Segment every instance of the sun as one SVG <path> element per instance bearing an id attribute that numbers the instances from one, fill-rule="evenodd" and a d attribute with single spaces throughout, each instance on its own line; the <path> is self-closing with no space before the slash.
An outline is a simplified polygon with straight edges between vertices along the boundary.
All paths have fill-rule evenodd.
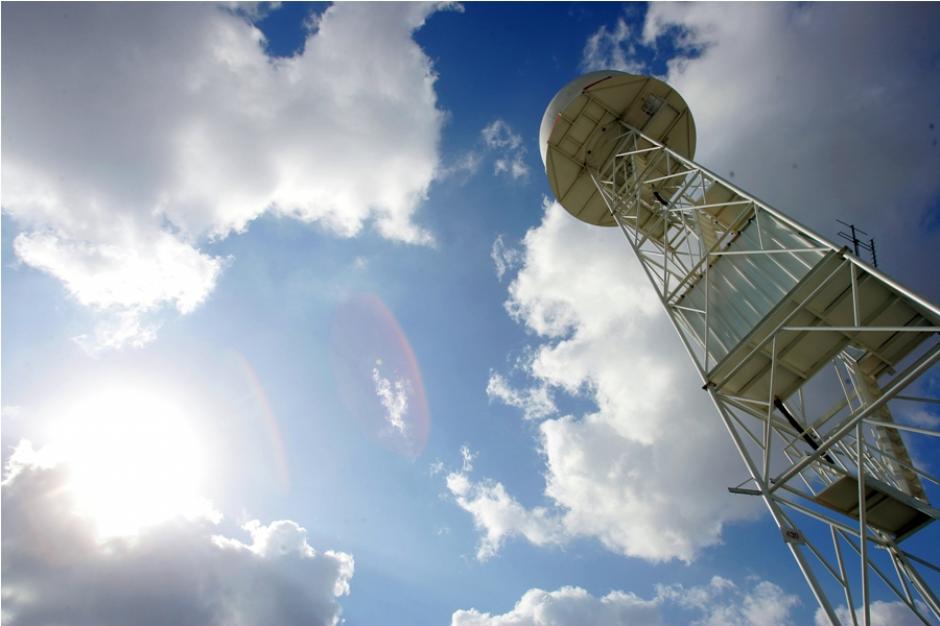
<path id="1" fill-rule="evenodd" d="M 61 452 L 69 469 L 69 487 L 79 514 L 91 520 L 101 538 L 135 535 L 145 528 L 175 517 L 215 516 L 210 504 L 200 495 L 204 487 L 206 453 L 197 435 L 193 415 L 188 414 L 180 402 L 166 391 L 154 388 L 116 385 L 88 393 L 73 405 L 60 432 Z"/>

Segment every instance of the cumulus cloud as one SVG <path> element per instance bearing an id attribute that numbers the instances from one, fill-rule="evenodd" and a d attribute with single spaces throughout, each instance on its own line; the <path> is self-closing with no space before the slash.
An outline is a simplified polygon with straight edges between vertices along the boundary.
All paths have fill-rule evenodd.
<path id="1" fill-rule="evenodd" d="M 544 420 L 539 424 L 540 450 L 546 460 L 546 507 L 526 509 L 497 482 L 452 480 L 449 485 L 459 505 L 471 513 L 482 535 L 480 553 L 490 557 L 508 537 L 519 536 L 539 544 L 564 542 L 576 536 L 595 537 L 614 552 L 658 561 L 674 558 L 692 560 L 701 548 L 720 542 L 722 524 L 756 515 L 755 502 L 729 496 L 724 488 L 742 481 L 740 462 L 698 384 L 679 342 L 617 231 L 587 227 L 570 217 L 558 204 L 545 202 L 543 223 L 528 232 L 522 244 L 522 267 L 510 285 L 506 307 L 512 316 L 541 339 L 523 368 L 536 381 L 530 389 L 511 389 L 499 375 L 490 378 L 489 395 L 523 407 L 530 419 L 551 415 L 549 391 L 585 396 L 596 401 L 597 411 L 579 418 L 570 415 Z"/>
<path id="2" fill-rule="evenodd" d="M 515 180 L 527 177 L 529 170 L 524 160 L 526 152 L 521 136 L 513 131 L 510 125 L 501 119 L 496 119 L 482 129 L 481 134 L 488 149 L 496 154 L 494 162 L 494 174 L 506 174 Z"/>
<path id="3" fill-rule="evenodd" d="M 658 586 L 656 595 L 646 600 L 631 592 L 613 591 L 602 597 L 595 597 L 580 587 L 565 587 L 551 592 L 538 589 L 529 589 L 510 612 L 494 616 L 474 609 L 456 611 L 452 616 L 451 626 L 572 626 L 586 624 L 603 624 L 613 626 L 653 625 L 670 623 L 665 614 L 666 610 L 681 611 L 686 623 L 702 626 L 788 626 L 793 624 L 791 610 L 799 604 L 798 599 L 770 582 L 760 580 L 751 589 L 742 589 L 729 580 L 716 576 L 708 584 L 686 588 L 680 585 Z"/>
<path id="4" fill-rule="evenodd" d="M 446 477 L 446 486 L 457 504 L 472 516 L 476 527 L 482 534 L 477 546 L 476 558 L 480 561 L 485 561 L 496 555 L 505 541 L 512 536 L 520 536 L 537 545 L 561 544 L 565 539 L 563 526 L 556 512 L 544 507 L 527 509 L 510 495 L 502 484 L 491 480 L 476 481 L 470 476 L 474 468 L 474 461 L 478 455 L 464 444 L 460 449 L 461 465 L 459 470 L 450 472 Z"/>
<path id="5" fill-rule="evenodd" d="M 582 54 L 581 67 L 585 72 L 606 69 L 614 69 L 636 74 L 646 73 L 646 64 L 640 60 L 637 49 L 638 43 L 625 19 L 621 17 L 611 29 L 603 25 L 587 39 Z"/>
<path id="6" fill-rule="evenodd" d="M 940 7 L 927 5 L 901 13 L 886 5 L 781 4 L 740 6 L 653 4 L 648 12 L 641 39 L 650 46 L 669 38 L 681 51 L 669 63 L 665 79 L 683 95 L 694 114 L 699 136 L 697 160 L 725 177 L 733 170 L 735 183 L 832 239 L 840 228 L 834 219 L 850 220 L 876 236 L 880 266 L 939 297 L 938 284 L 924 269 L 931 267 L 940 232 L 935 226 L 937 200 L 940 195 L 940 133 L 936 113 L 940 108 L 940 66 L 924 41 L 931 41 Z"/>
<path id="7" fill-rule="evenodd" d="M 265 211 L 316 224 L 339 236 L 354 236 L 368 223 L 387 239 L 416 244 L 432 244 L 432 235 L 413 220 L 438 167 L 438 144 L 443 116 L 437 106 L 431 62 L 411 37 L 437 5 L 333 5 L 318 17 L 300 52 L 289 58 L 270 59 L 264 52 L 264 37 L 244 13 L 213 4 L 69 5 L 40 4 L 5 7 L 3 24 L 3 208 L 22 230 L 14 242 L 16 254 L 26 264 L 59 278 L 78 303 L 135 320 L 169 305 L 185 315 L 207 299 L 227 261 L 199 247 L 244 229 Z M 144 343 L 153 336 L 155 326 L 127 321 L 109 338 L 112 343 Z"/>
<path id="8" fill-rule="evenodd" d="M 662 586 L 658 587 L 658 597 L 675 603 L 680 607 L 697 610 L 702 616 L 692 624 L 704 626 L 788 626 L 794 624 L 789 613 L 801 603 L 796 596 L 786 593 L 778 586 L 768 581 L 758 581 L 749 592 L 743 592 L 730 580 L 715 575 L 707 585 L 686 588 L 681 585 Z"/>
<path id="9" fill-rule="evenodd" d="M 127 245 L 94 243 L 73 240 L 51 233 L 30 232 L 21 234 L 15 239 L 14 250 L 24 263 L 58 277 L 69 292 L 83 305 L 102 308 L 113 307 L 124 310 L 137 308 L 148 310 L 165 303 L 172 303 L 180 313 L 189 313 L 201 304 L 206 295 L 212 288 L 222 268 L 221 259 L 203 254 L 167 232 L 154 233 L 154 238 L 133 239 Z"/>
<path id="10" fill-rule="evenodd" d="M 539 589 L 529 589 L 510 612 L 498 616 L 480 612 L 474 609 L 456 611 L 452 617 L 451 626 L 573 626 L 583 624 L 606 624 L 612 626 L 632 624 L 648 624 L 652 626 L 664 623 L 660 617 L 658 604 L 655 600 L 645 601 L 633 594 L 618 592 L 613 592 L 601 598 L 592 597 L 586 590 L 576 587 L 564 587 L 550 592 Z"/>
<path id="11" fill-rule="evenodd" d="M 479 454 L 472 451 L 466 444 L 460 447 L 461 463 L 461 472 L 468 473 L 473 470 L 473 463 Z"/>
<path id="12" fill-rule="evenodd" d="M 36 450 L 23 441 L 9 458 L 2 486 L 2 594 L 4 623 L 13 626 L 58 623 L 99 626 L 113 624 L 205 624 L 209 625 L 292 624 L 338 624 L 341 615 L 337 598 L 348 593 L 354 566 L 353 557 L 341 552 L 315 550 L 308 543 L 306 530 L 293 521 L 281 520 L 266 525 L 254 520 L 244 525 L 245 539 L 220 535 L 218 526 L 210 519 L 174 519 L 141 530 L 138 536 L 103 540 L 96 535 L 88 519 L 79 514 L 69 488 L 69 467 L 43 449 Z"/>
<path id="13" fill-rule="evenodd" d="M 925 428 L 931 428 L 935 429 L 940 427 L 940 418 L 933 414 L 925 410 L 915 410 L 907 413 L 906 416 L 913 425 Z"/>
<path id="14" fill-rule="evenodd" d="M 552 398 L 550 389 L 546 386 L 532 387 L 521 389 L 514 389 L 503 376 L 496 372 L 491 372 L 486 391 L 488 396 L 491 400 L 496 399 L 507 405 L 521 409 L 525 419 L 540 419 L 556 413 L 557 409 Z"/>
<path id="15" fill-rule="evenodd" d="M 875 626 L 920 626 L 924 623 L 905 605 L 900 601 L 887 602 L 875 600 L 870 605 L 870 625 Z M 850 611 L 844 605 L 836 609 L 837 616 L 843 624 L 857 623 L 863 623 L 862 609 L 855 609 L 855 618 L 858 622 L 854 622 Z M 829 626 L 830 622 L 820 607 L 815 614 L 815 625 L 820 626 Z M 926 606 L 921 605 L 921 610 L 926 615 L 930 615 Z"/>
<path id="16" fill-rule="evenodd" d="M 936 7 L 901 13 L 879 6 L 787 5 L 724 6 L 651 4 L 639 39 L 624 23 L 601 31 L 587 45 L 583 64 L 618 64 L 618 49 L 628 61 L 631 42 L 678 51 L 665 78 L 686 97 L 697 120 L 700 162 L 722 174 L 736 170 L 736 182 L 822 232 L 834 233 L 835 217 L 848 218 L 877 233 L 890 260 L 884 264 L 932 289 L 938 286 L 927 274 L 939 230 L 921 227 L 940 193 L 940 150 L 934 144 L 929 111 L 940 110 L 940 91 L 922 87 L 938 83 L 940 69 L 919 42 L 929 40 Z M 541 387 L 594 400 L 596 413 L 547 419 L 539 425 L 539 448 L 546 461 L 545 501 L 558 510 L 566 536 L 593 536 L 615 552 L 657 561 L 674 558 L 691 561 L 704 547 L 720 543 L 724 524 L 758 515 L 754 502 L 726 495 L 725 487 L 740 483 L 746 474 L 647 281 L 619 232 L 582 225 L 556 204 L 547 203 L 542 223 L 529 231 L 522 242 L 523 265 L 509 286 L 508 314 L 539 337 L 525 371 Z"/>
<path id="17" fill-rule="evenodd" d="M 521 259 L 519 251 L 512 247 L 506 245 L 501 234 L 494 240 L 491 250 L 491 258 L 494 264 L 497 274 L 498 279 L 501 281 L 506 272 L 516 268 Z"/>
<path id="18" fill-rule="evenodd" d="M 657 3 L 649 6 L 644 22 L 634 28 L 622 17 L 611 27 L 603 26 L 587 40 L 580 63 L 585 70 L 608 68 L 650 74 L 650 67 L 639 60 L 653 57 L 667 69 L 661 77 L 678 90 L 690 105 L 698 131 L 697 161 L 831 239 L 836 237 L 839 219 L 853 222 L 876 236 L 881 266 L 937 296 L 940 291 L 923 269 L 930 266 L 930 251 L 936 248 L 940 231 L 934 227 L 940 182 L 932 173 L 940 169 L 940 123 L 933 112 L 940 109 L 940 91 L 929 87 L 940 82 L 940 66 L 922 42 L 932 40 L 932 26 L 940 17 L 940 8 L 927 5 L 906 13 L 881 5 L 847 6 L 808 4 L 731 6 Z"/>
<path id="19" fill-rule="evenodd" d="M 505 174 L 509 176 L 513 179 L 525 178 L 528 174 L 529 170 L 523 159 L 523 156 L 519 151 L 509 156 L 497 158 L 494 163 L 494 174 Z"/>
<path id="20" fill-rule="evenodd" d="M 446 485 L 458 505 L 472 515 L 475 525 L 483 533 L 477 547 L 477 560 L 484 561 L 496 555 L 506 539 L 513 536 L 522 536 L 535 545 L 560 544 L 564 539 L 564 529 L 556 514 L 543 507 L 527 509 L 509 495 L 501 483 L 490 481 L 475 482 L 468 475 L 469 470 L 465 457 L 464 471 L 452 472 L 446 477 Z"/>
<path id="21" fill-rule="evenodd" d="M 437 175 L 437 180 L 452 180 L 460 184 L 465 183 L 478 172 L 480 166 L 483 161 L 483 155 L 476 150 L 470 150 L 460 155 L 449 164 L 440 166 Z"/>
<path id="22" fill-rule="evenodd" d="M 410 383 L 407 378 L 391 380 L 382 376 L 379 370 L 380 360 L 372 370 L 372 376 L 377 396 L 386 412 L 384 418 L 392 428 L 404 435 L 406 427 L 404 417 L 408 409 L 408 398 L 410 394 Z"/>
<path id="23" fill-rule="evenodd" d="M 508 123 L 501 119 L 497 119 L 484 127 L 481 133 L 487 146 L 491 148 L 502 148 L 515 149 L 520 147 L 522 143 L 521 137 L 512 130 Z"/>
<path id="24" fill-rule="evenodd" d="M 435 176 L 438 181 L 446 181 L 456 184 L 464 184 L 477 173 L 485 162 L 492 162 L 492 171 L 495 176 L 504 175 L 514 181 L 527 179 L 529 172 L 529 168 L 525 161 L 527 151 L 521 136 L 515 132 L 507 122 L 498 118 L 487 125 L 479 132 L 482 144 L 478 141 L 473 147 L 451 159 L 449 163 L 440 165 Z"/>

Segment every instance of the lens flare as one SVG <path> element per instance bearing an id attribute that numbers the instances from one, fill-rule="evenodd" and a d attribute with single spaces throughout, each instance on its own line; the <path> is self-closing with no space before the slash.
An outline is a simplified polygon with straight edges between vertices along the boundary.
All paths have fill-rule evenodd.
<path id="1" fill-rule="evenodd" d="M 337 307 L 331 333 L 331 361 L 338 390 L 346 409 L 358 419 L 368 433 L 389 449 L 410 458 L 419 457 L 426 444 L 430 426 L 430 417 L 419 365 L 407 337 L 393 314 L 376 295 L 366 294 L 351 298 Z"/>
<path id="2" fill-rule="evenodd" d="M 290 475 L 287 449 L 285 445 L 279 421 L 269 401 L 263 385 L 256 371 L 248 359 L 241 353 L 233 352 L 232 355 L 249 396 L 255 414 L 262 424 L 267 441 L 267 445 L 279 486 L 283 493 L 288 493 L 290 489 Z"/>

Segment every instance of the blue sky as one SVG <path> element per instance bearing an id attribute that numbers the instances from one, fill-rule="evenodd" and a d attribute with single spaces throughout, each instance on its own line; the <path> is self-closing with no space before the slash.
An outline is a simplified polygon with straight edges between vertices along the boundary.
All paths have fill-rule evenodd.
<path id="1" fill-rule="evenodd" d="M 940 202 L 940 48 L 933 37 L 940 15 L 934 5 L 900 8 L 878 5 L 467 4 L 450 6 L 293 3 L 281 6 L 5 4 L 3 8 L 2 376 L 4 487 L 4 623 L 49 623 L 64 614 L 81 623 L 164 623 L 529 624 L 554 605 L 557 623 L 812 624 L 816 606 L 770 520 L 755 503 L 726 493 L 745 473 L 631 254 L 617 233 L 580 224 L 551 202 L 536 140 L 543 110 L 556 91 L 583 71 L 605 67 L 658 74 L 682 91 L 697 119 L 699 161 L 831 238 L 848 219 L 878 236 L 881 268 L 934 300 Z M 149 513 L 110 536 L 103 529 L 134 505 Z M 73 565 L 98 575 L 82 581 L 69 573 Z M 131 444 L 108 435 L 127 427 Z M 74 476 L 104 476 L 91 487 Z M 932 450 L 914 450 L 929 467 Z"/>

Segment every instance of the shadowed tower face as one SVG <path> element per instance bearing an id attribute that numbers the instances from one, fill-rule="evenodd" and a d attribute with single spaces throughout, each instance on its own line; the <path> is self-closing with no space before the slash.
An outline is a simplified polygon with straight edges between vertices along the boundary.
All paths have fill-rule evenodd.
<path id="1" fill-rule="evenodd" d="M 824 613 L 833 624 L 840 624 L 834 605 L 860 606 L 858 622 L 868 624 L 872 601 L 894 596 L 924 621 L 940 618 L 935 565 L 904 548 L 909 537 L 935 530 L 940 511 L 932 506 L 924 486 L 938 481 L 913 463 L 903 437 L 936 437 L 939 432 L 895 422 L 891 407 L 940 401 L 907 393 L 940 359 L 940 310 L 848 253 L 694 162 L 696 131 L 691 112 L 682 97 L 659 79 L 605 70 L 581 76 L 562 88 L 547 107 L 540 130 L 541 153 L 552 192 L 568 212 L 591 225 L 619 227 L 635 253 L 678 333 L 745 465 L 741 483 L 728 489 L 741 495 L 762 498 Z"/>

